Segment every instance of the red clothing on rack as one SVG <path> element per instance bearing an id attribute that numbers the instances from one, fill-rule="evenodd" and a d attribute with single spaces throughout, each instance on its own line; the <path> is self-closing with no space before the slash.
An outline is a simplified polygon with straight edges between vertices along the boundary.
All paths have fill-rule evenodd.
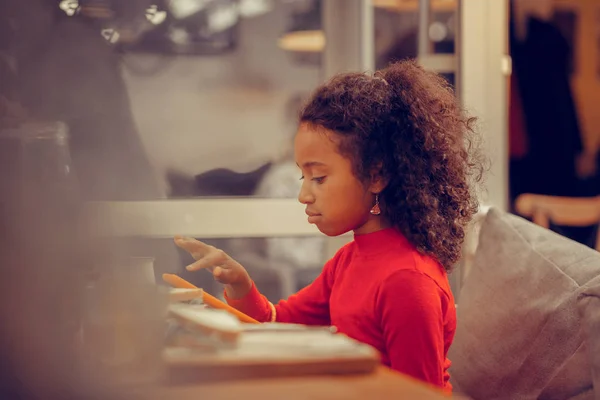
<path id="1" fill-rule="evenodd" d="M 527 155 L 528 149 L 528 144 L 526 126 L 521 97 L 515 71 L 512 72 L 510 79 L 509 114 L 509 155 L 511 159 L 522 159 Z"/>

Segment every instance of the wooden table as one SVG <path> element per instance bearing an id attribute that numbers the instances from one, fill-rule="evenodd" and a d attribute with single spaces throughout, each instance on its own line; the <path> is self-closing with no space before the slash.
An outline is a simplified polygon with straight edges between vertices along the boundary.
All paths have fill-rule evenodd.
<path id="1" fill-rule="evenodd" d="M 448 396 L 435 389 L 383 367 L 378 367 L 374 373 L 366 375 L 345 376 L 309 376 L 289 378 L 270 378 L 228 381 L 167 387 L 154 392 L 149 398 L 154 399 L 194 400 L 203 399 L 234 400 L 254 399 L 261 400 L 303 400 L 307 399 L 318 400 L 327 400 L 342 399 L 346 400 L 389 399 L 449 400 Z M 453 399 L 467 399 L 454 396 Z"/>

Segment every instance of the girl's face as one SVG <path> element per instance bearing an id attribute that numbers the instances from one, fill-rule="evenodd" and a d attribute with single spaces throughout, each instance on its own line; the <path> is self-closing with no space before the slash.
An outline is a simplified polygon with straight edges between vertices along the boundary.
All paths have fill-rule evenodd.
<path id="1" fill-rule="evenodd" d="M 351 161 L 341 155 L 337 150 L 338 133 L 304 123 L 299 126 L 295 139 L 295 159 L 302 172 L 303 181 L 298 200 L 305 205 L 309 223 L 314 223 L 321 232 L 329 236 L 337 236 L 352 230 L 357 234 L 364 234 L 376 231 L 388 227 L 381 215 L 376 217 L 370 213 L 375 201 L 375 193 L 379 193 L 384 186 L 380 179 L 373 179 L 369 182 L 362 182 L 353 174 Z"/>

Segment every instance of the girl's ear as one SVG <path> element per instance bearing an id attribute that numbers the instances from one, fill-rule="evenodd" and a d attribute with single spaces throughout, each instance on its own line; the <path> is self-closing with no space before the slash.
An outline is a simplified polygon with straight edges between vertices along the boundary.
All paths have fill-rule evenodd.
<path id="1" fill-rule="evenodd" d="M 375 165 L 371 170 L 370 174 L 369 191 L 377 194 L 383 191 L 388 184 L 388 180 L 384 177 L 383 172 L 383 167 L 381 162 Z"/>

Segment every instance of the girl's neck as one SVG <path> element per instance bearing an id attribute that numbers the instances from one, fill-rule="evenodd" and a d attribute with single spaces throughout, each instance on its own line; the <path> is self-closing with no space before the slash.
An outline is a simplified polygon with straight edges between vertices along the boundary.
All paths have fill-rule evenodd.
<path id="1" fill-rule="evenodd" d="M 368 220 L 361 226 L 353 230 L 355 235 L 362 235 L 371 233 L 379 231 L 391 227 L 391 225 L 385 217 L 379 216 L 370 215 Z"/>

